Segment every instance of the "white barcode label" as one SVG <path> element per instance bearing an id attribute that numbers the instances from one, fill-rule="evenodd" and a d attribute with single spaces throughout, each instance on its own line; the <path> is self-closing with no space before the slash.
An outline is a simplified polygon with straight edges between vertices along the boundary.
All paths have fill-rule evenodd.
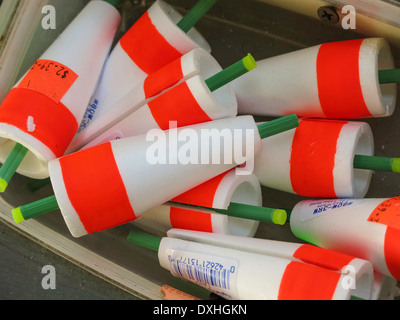
<path id="1" fill-rule="evenodd" d="M 236 290 L 236 281 L 238 269 L 238 260 L 219 257 L 195 252 L 180 250 L 168 250 L 168 256 L 170 263 L 170 271 L 174 276 L 183 278 L 199 285 L 218 295 L 228 299 L 234 299 L 237 297 Z"/>

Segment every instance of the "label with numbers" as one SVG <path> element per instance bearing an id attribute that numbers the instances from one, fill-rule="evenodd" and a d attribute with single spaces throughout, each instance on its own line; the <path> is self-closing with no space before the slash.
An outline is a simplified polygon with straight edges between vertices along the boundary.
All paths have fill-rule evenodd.
<path id="1" fill-rule="evenodd" d="M 174 250 L 172 249 L 168 251 L 168 256 L 170 263 L 170 270 L 173 275 L 193 282 L 220 296 L 230 299 L 237 297 L 237 291 L 236 287 L 238 268 L 238 261 L 234 259 L 230 259 L 196 252 L 181 250 Z"/>
<path id="2" fill-rule="evenodd" d="M 55 61 L 49 60 L 37 60 L 18 85 L 18 88 L 27 88 L 42 93 L 57 103 L 58 103 L 79 76 L 76 73 L 64 65 Z"/>
<path id="3" fill-rule="evenodd" d="M 395 228 L 400 229 L 400 196 L 399 196 L 386 200 L 379 204 L 369 216 L 368 221 L 383 224 Z"/>

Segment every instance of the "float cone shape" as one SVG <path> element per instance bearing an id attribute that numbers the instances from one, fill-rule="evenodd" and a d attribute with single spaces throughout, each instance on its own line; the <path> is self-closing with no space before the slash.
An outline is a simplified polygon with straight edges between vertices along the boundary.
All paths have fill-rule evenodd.
<path id="1" fill-rule="evenodd" d="M 237 115 L 237 103 L 233 92 L 228 83 L 257 67 L 253 57 L 249 54 L 237 62 L 223 70 L 211 55 L 202 49 L 194 49 L 183 57 L 164 67 L 146 78 L 145 84 L 139 86 L 128 95 L 133 100 L 137 99 L 145 104 L 136 112 L 130 114 L 131 108 L 127 110 L 119 104 L 104 114 L 101 120 L 95 120 L 88 129 L 77 135 L 66 152 L 71 153 L 79 146 L 86 142 L 91 141 L 83 147 L 85 149 L 109 141 L 146 133 L 152 129 L 168 129 L 171 121 L 178 127 Z M 146 102 L 142 97 L 144 87 L 151 97 L 151 92 L 155 95 L 164 89 L 175 80 L 168 77 L 171 73 L 171 69 L 178 68 L 188 74 L 189 79 L 184 81 L 153 99 Z M 33 191 L 50 182 L 51 181 L 32 181 L 28 187 Z M 113 124 L 118 117 L 125 118 L 107 130 L 109 126 Z M 90 140 L 100 133 L 96 139 Z M 137 93 L 136 99 L 134 93 Z"/>
<path id="2" fill-rule="evenodd" d="M 253 57 L 249 53 L 247 56 L 223 70 L 216 62 L 209 64 L 206 72 L 191 77 L 150 100 L 133 113 L 125 115 L 122 120 L 107 130 L 98 137 L 88 143 L 85 148 L 118 138 L 128 137 L 146 133 L 152 129 L 160 129 L 165 130 L 170 127 L 170 121 L 174 121 L 176 126 L 180 127 L 214 120 L 229 117 L 237 116 L 237 101 L 232 89 L 228 83 L 257 67 Z M 92 124 L 82 134 L 84 135 L 86 131 L 91 131 Z M 212 58 L 208 57 L 205 62 L 210 62 Z M 93 125 L 97 124 L 95 119 Z M 157 73 L 164 70 L 160 69 Z M 103 114 L 107 117 L 107 113 Z"/>
<path id="3" fill-rule="evenodd" d="M 373 170 L 400 172 L 400 158 L 373 157 L 374 143 L 371 128 L 367 123 L 352 121 L 339 121 L 320 119 L 301 119 L 298 127 L 281 135 L 263 140 L 263 151 L 255 157 L 255 173 L 263 186 L 269 187 L 307 197 L 326 198 L 346 198 L 350 197 L 359 198 L 364 197 L 368 190 Z"/>
<path id="4" fill-rule="evenodd" d="M 400 70 L 392 70 L 394 66 L 393 58 L 388 43 L 382 38 L 362 39 L 327 43 L 259 61 L 257 63 L 259 67 L 252 73 L 234 82 L 233 86 L 238 99 L 239 114 L 245 114 L 278 116 L 294 113 L 300 117 L 311 117 L 341 119 L 350 119 L 380 117 L 386 117 L 392 114 L 396 105 L 397 91 L 395 82 L 400 82 Z"/>
<path id="5" fill-rule="evenodd" d="M 141 232 L 132 231 L 128 237 L 128 241 L 134 244 L 142 246 L 157 252 L 160 265 L 171 272 L 175 276 L 191 281 L 227 299 L 244 300 L 347 300 L 352 298 L 354 291 L 344 284 L 347 276 L 339 271 L 346 265 L 354 265 L 354 269 L 358 270 L 358 282 L 355 286 L 359 288 L 357 299 L 370 299 L 373 280 L 373 272 L 371 264 L 367 261 L 350 257 L 311 246 L 301 247 L 295 244 L 277 243 L 272 244 L 268 241 L 256 239 L 224 235 L 210 234 L 199 236 L 200 232 L 177 230 L 171 230 L 171 236 L 161 238 Z M 269 247 L 273 251 L 284 249 L 281 255 L 275 255 L 268 252 Z M 322 261 L 315 255 L 321 255 L 331 261 Z M 233 241 L 228 245 L 225 236 Z M 219 266 L 213 270 L 209 265 Z M 195 261 L 194 265 L 185 262 Z M 237 248 L 236 245 L 245 249 Z"/>
<path id="6" fill-rule="evenodd" d="M 177 84 L 187 80 L 196 75 L 201 75 L 206 79 L 222 69 L 218 63 L 209 52 L 201 48 L 196 48 L 150 74 L 110 108 L 93 118 L 92 115 L 96 112 L 98 100 L 96 100 L 88 107 L 86 116 L 90 122 L 90 127 L 86 121 L 81 122 L 82 128 L 71 143 L 68 150 L 72 152 L 80 149 L 99 136 L 119 123 L 130 115 L 144 105 L 149 103 L 153 98 L 168 90 Z M 115 138 L 123 135 L 119 130 L 110 130 L 118 134 L 103 135 L 108 142 L 107 137 Z M 101 137 L 100 140 L 105 140 Z"/>
<path id="7" fill-rule="evenodd" d="M 193 26 L 203 14 L 215 4 L 218 0 L 199 0 L 198 4 L 184 17 L 164 1 L 157 0 L 122 37 L 113 49 L 105 65 L 103 73 L 98 86 L 91 99 L 85 116 L 80 126 L 79 132 L 88 127 L 91 121 L 111 108 L 149 75 L 194 49 L 200 47 L 210 52 L 211 48 L 207 42 Z M 185 31 L 181 28 L 180 23 L 184 24 Z"/>
<path id="8" fill-rule="evenodd" d="M 400 221 L 399 217 L 400 197 L 388 199 L 349 199 L 317 200 L 301 201 L 293 208 L 290 218 L 290 227 L 295 236 L 303 240 L 322 247 L 358 257 L 370 261 L 377 272 L 400 280 L 400 257 L 398 248 L 400 241 Z"/>
<path id="9" fill-rule="evenodd" d="M 55 196 L 14 209 L 13 214 L 18 223 L 29 217 L 45 213 L 55 204 L 59 208 L 72 234 L 77 237 L 90 233 L 103 230 L 134 220 L 148 210 L 156 206 L 161 205 L 179 195 L 241 164 L 250 163 L 262 147 L 261 139 L 290 129 L 298 125 L 297 116 L 291 115 L 257 126 L 252 116 L 228 118 L 164 131 L 158 130 L 158 143 L 146 135 L 142 135 L 115 140 L 62 157 L 49 163 L 50 176 Z M 220 141 L 209 153 L 210 142 L 209 138 L 217 134 L 220 140 L 219 133 L 231 136 L 221 145 Z M 179 153 L 183 150 L 192 150 L 195 159 L 182 158 L 178 163 Z M 187 141 L 178 138 L 181 133 L 186 134 L 190 130 L 192 138 Z M 212 135 L 204 138 L 206 132 Z M 216 164 L 216 156 L 221 160 Z M 158 158 L 164 154 L 167 158 Z M 158 190 L 155 195 L 154 188 Z"/>
<path id="10" fill-rule="evenodd" d="M 3 163 L 0 174 L 1 188 L 3 192 L 15 171 L 23 175 L 33 178 L 42 179 L 49 176 L 48 167 L 48 162 L 63 155 L 77 131 L 91 96 L 95 88 L 103 66 L 112 44 L 115 34 L 120 22 L 120 16 L 116 8 L 105 1 L 90 1 L 86 6 L 56 40 L 45 52 L 25 75 L 11 90 L 0 107 L 0 138 L 8 139 L 2 146 L 0 153 L 0 159 Z"/>
<path id="11" fill-rule="evenodd" d="M 142 215 L 140 219 L 135 221 L 135 225 L 154 234 L 165 234 L 169 229 L 174 228 L 214 233 L 231 234 L 246 237 L 252 237 L 256 232 L 260 221 L 282 225 L 286 224 L 287 212 L 281 209 L 262 207 L 262 197 L 261 188 L 258 179 L 254 174 L 238 175 L 235 170 L 229 170 L 186 192 L 172 199 L 167 203 L 153 208 Z"/>
<path id="12" fill-rule="evenodd" d="M 161 234 L 172 228 L 186 229 L 191 230 L 218 233 L 234 234 L 246 237 L 255 235 L 260 221 L 234 217 L 224 214 L 219 214 L 215 211 L 219 209 L 226 210 L 232 202 L 237 202 L 253 206 L 262 206 L 262 194 L 260 184 L 257 178 L 254 174 L 244 175 L 237 175 L 234 169 L 223 173 L 192 189 L 172 199 L 175 203 L 168 203 L 151 209 L 143 214 L 141 218 L 135 221 L 135 224 L 147 230 L 155 230 L 151 233 Z M 181 206 L 177 205 L 177 203 L 189 204 L 198 207 Z M 215 210 L 207 210 L 200 207 L 211 208 Z"/>

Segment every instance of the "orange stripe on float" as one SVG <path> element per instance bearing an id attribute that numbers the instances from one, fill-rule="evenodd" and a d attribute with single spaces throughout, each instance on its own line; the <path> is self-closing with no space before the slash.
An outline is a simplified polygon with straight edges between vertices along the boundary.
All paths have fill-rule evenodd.
<path id="1" fill-rule="evenodd" d="M 172 61 L 183 55 L 169 43 L 159 32 L 152 22 L 147 11 L 125 34 L 120 40 L 121 47 L 138 67 L 147 74 L 150 74 Z"/>
<path id="2" fill-rule="evenodd" d="M 170 63 L 156 71 L 152 73 L 145 79 L 144 84 L 144 90 L 146 99 L 154 96 L 160 93 L 164 90 L 171 87 L 180 81 L 183 77 L 181 62 L 181 59 L 179 58 Z"/>
<path id="3" fill-rule="evenodd" d="M 196 231 L 211 232 L 213 231 L 212 224 L 211 214 L 194 210 L 187 209 L 174 207 L 170 207 L 170 218 L 171 224 L 173 228 L 177 228 L 191 230 Z"/>
<path id="4" fill-rule="evenodd" d="M 122 179 L 113 154 L 112 148 L 110 143 L 105 143 L 61 158 L 59 159 L 63 178 L 66 190 L 71 203 L 78 215 L 84 227 L 88 233 L 104 230 L 137 219 L 132 208 Z"/>
<path id="5" fill-rule="evenodd" d="M 287 266 L 284 272 L 280 285 L 278 296 L 278 300 L 331 300 L 334 294 L 340 278 L 340 273 L 314 266 L 295 261 L 291 261 Z"/>
<path id="6" fill-rule="evenodd" d="M 58 103 L 44 94 L 30 89 L 22 88 L 14 88 L 8 94 L 0 107 L 0 122 L 8 124 L 16 127 L 22 131 L 34 137 L 40 141 L 50 149 L 54 153 L 55 157 L 61 157 L 65 152 L 67 148 L 78 129 L 78 124 L 75 117 L 66 106 L 59 102 Z M 33 126 L 27 126 L 28 119 Z"/>
<path id="7" fill-rule="evenodd" d="M 231 170 L 226 172 L 219 175 L 196 187 L 189 190 L 171 200 L 173 201 L 187 204 L 212 208 L 214 200 L 215 194 L 220 184 L 223 179 Z"/>
<path id="8" fill-rule="evenodd" d="M 400 196 L 388 199 L 379 204 L 372 212 L 367 220 L 373 222 L 383 224 L 395 228 L 400 229 Z"/>
<path id="9" fill-rule="evenodd" d="M 307 244 L 301 246 L 297 249 L 293 255 L 293 257 L 301 260 L 306 263 L 314 265 L 319 267 L 324 268 L 335 271 L 342 270 L 342 268 L 349 264 L 354 258 L 354 257 L 345 254 L 330 250 Z"/>
<path id="10" fill-rule="evenodd" d="M 372 117 L 364 100 L 360 81 L 359 64 L 359 55 L 360 49 L 363 39 L 334 42 L 321 45 L 317 59 L 317 76 L 319 100 L 323 111 L 326 117 L 331 118 L 349 118 Z"/>
<path id="11" fill-rule="evenodd" d="M 170 128 L 169 123 L 171 121 L 177 121 L 177 127 L 180 127 L 205 122 L 212 120 L 203 110 L 194 97 L 185 81 L 166 92 L 150 101 L 148 105 L 155 121 L 162 130 L 166 130 Z"/>
<path id="12" fill-rule="evenodd" d="M 400 281 L 400 229 L 391 227 L 387 227 L 385 235 L 384 246 L 384 252 L 386 264 L 389 270 L 392 275 L 396 280 Z"/>
<path id="13" fill-rule="evenodd" d="M 292 148 L 290 163 L 290 175 L 292 187 L 295 193 L 302 196 L 336 198 L 333 171 L 335 164 L 335 158 L 338 138 L 343 125 L 348 122 L 342 121 L 308 120 L 301 120 L 299 126 L 295 131 Z"/>

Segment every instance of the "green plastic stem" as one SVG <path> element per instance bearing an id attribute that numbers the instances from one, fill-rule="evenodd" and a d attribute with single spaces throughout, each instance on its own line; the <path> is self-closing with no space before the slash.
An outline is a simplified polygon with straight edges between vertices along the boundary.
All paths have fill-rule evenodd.
<path id="1" fill-rule="evenodd" d="M 361 298 L 356 296 L 352 296 L 351 295 L 350 300 L 366 300 L 368 299 Z"/>
<path id="2" fill-rule="evenodd" d="M 197 3 L 177 24 L 178 27 L 186 33 L 192 29 L 197 22 L 205 15 L 218 0 L 201 0 L 197 2 Z"/>
<path id="3" fill-rule="evenodd" d="M 212 209 L 216 212 L 221 214 L 225 214 L 229 216 L 248 219 L 254 220 L 283 225 L 286 221 L 287 215 L 285 210 L 263 207 L 231 202 L 227 210 L 219 209 Z"/>
<path id="4" fill-rule="evenodd" d="M 115 7 L 116 7 L 120 4 L 121 0 L 106 0 L 106 2 Z"/>
<path id="5" fill-rule="evenodd" d="M 258 128 L 261 139 L 262 139 L 281 133 L 297 127 L 299 126 L 299 121 L 298 117 L 294 114 L 293 114 L 286 116 L 258 125 Z"/>
<path id="6" fill-rule="evenodd" d="M 256 68 L 256 63 L 253 57 L 249 53 L 247 56 L 240 60 L 223 70 L 209 78 L 205 80 L 205 82 L 210 90 L 212 92 L 218 89 L 237 78 L 243 75 L 252 69 Z"/>
<path id="7" fill-rule="evenodd" d="M 357 169 L 362 169 L 378 171 L 384 171 L 400 173 L 400 158 L 379 157 L 375 156 L 355 155 L 353 163 L 353 167 Z"/>
<path id="8" fill-rule="evenodd" d="M 128 236 L 127 239 L 130 243 L 144 247 L 153 251 L 158 252 L 158 251 L 162 238 L 143 232 L 139 231 L 131 231 Z"/>
<path id="9" fill-rule="evenodd" d="M 9 182 L 15 173 L 22 161 L 26 155 L 28 149 L 18 143 L 17 142 L 6 160 L 3 164 L 0 169 L 0 178 L 3 182 L 5 185 L 2 191 L 4 191 L 6 186 Z"/>
<path id="10" fill-rule="evenodd" d="M 38 190 L 51 183 L 51 182 L 50 178 L 47 178 L 43 179 L 32 179 L 28 181 L 28 187 L 31 192 L 35 192 Z"/>
<path id="11" fill-rule="evenodd" d="M 400 83 L 400 69 L 391 69 L 387 70 L 380 70 L 378 71 L 379 81 L 380 84 L 399 83 Z"/>
<path id="12" fill-rule="evenodd" d="M 31 219 L 39 216 L 46 213 L 59 209 L 59 208 L 55 195 L 48 197 L 29 204 L 18 207 L 25 221 L 26 220 Z"/>

